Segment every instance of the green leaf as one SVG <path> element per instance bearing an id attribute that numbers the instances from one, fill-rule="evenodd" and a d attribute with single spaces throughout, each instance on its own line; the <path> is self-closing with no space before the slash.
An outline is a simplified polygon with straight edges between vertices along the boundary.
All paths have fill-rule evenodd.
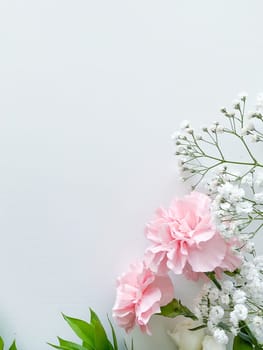
<path id="1" fill-rule="evenodd" d="M 95 312 L 90 308 L 90 321 L 91 323 L 94 327 L 94 340 L 95 350 L 113 350 L 113 347 L 108 338 L 105 330 L 99 318 Z"/>
<path id="2" fill-rule="evenodd" d="M 194 320 L 197 320 L 197 318 L 186 306 L 182 305 L 181 301 L 176 299 L 173 299 L 171 302 L 166 305 L 161 307 L 161 313 L 156 314 L 171 318 L 174 318 L 180 315 L 182 315 L 186 317 L 188 317 Z"/>
<path id="3" fill-rule="evenodd" d="M 66 346 L 58 345 L 57 345 L 49 343 L 47 343 L 47 344 L 56 349 L 65 350 L 70 350 L 72 349 Z"/>
<path id="4" fill-rule="evenodd" d="M 112 348 L 112 347 L 108 339 L 105 331 L 103 326 L 102 326 L 101 322 L 97 320 L 93 320 L 94 330 L 94 340 L 95 350 L 111 350 Z"/>
<path id="5" fill-rule="evenodd" d="M 237 269 L 232 272 L 228 271 L 224 271 L 224 275 L 225 274 L 229 276 L 232 277 L 238 274 L 240 274 L 240 269 Z"/>
<path id="6" fill-rule="evenodd" d="M 116 333 L 113 326 L 111 321 L 110 320 L 108 316 L 107 316 L 109 324 L 110 324 L 112 334 L 113 344 L 114 350 L 118 350 L 118 344 L 117 340 Z"/>
<path id="7" fill-rule="evenodd" d="M 16 344 L 14 340 L 12 344 L 9 349 L 10 350 L 17 350 Z"/>
<path id="8" fill-rule="evenodd" d="M 252 344 L 251 344 L 243 339 L 238 335 L 234 338 L 233 349 L 234 350 L 249 350 L 253 349 L 253 348 Z"/>
<path id="9" fill-rule="evenodd" d="M 76 350 L 89 350 L 89 348 L 83 346 L 70 341 L 65 340 L 59 337 L 58 338 L 59 343 L 61 346 L 65 346 L 69 348 L 69 349 Z"/>
<path id="10" fill-rule="evenodd" d="M 99 322 L 100 324 L 101 322 L 99 318 L 95 312 L 92 308 L 89 308 L 90 312 L 90 323 L 93 324 L 94 324 L 95 321 Z"/>
<path id="11" fill-rule="evenodd" d="M 222 288 L 220 284 L 217 280 L 215 272 L 211 271 L 212 272 L 205 272 L 206 276 L 214 283 L 219 290 L 222 290 Z"/>
<path id="12" fill-rule="evenodd" d="M 67 316 L 63 314 L 64 318 L 75 333 L 81 340 L 87 344 L 90 348 L 95 350 L 94 335 L 94 325 L 92 325 L 82 320 L 70 317 Z"/>
<path id="13" fill-rule="evenodd" d="M 0 339 L 0 350 L 3 350 L 4 348 L 4 342 L 1 336 Z"/>

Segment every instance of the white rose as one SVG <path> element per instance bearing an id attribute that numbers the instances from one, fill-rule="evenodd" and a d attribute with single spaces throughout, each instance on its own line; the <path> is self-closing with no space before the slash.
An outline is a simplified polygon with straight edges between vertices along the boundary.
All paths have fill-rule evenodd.
<path id="1" fill-rule="evenodd" d="M 216 342 L 213 336 L 207 335 L 206 335 L 203 340 L 202 345 L 203 345 L 202 349 L 205 350 L 226 350 L 226 345 L 220 344 Z"/>
<path id="2" fill-rule="evenodd" d="M 178 348 L 178 350 L 201 350 L 202 348 L 202 341 L 204 337 L 204 330 L 202 329 L 195 331 L 188 330 L 195 327 L 196 327 L 200 324 L 188 318 L 180 318 L 180 320 L 172 331 L 168 331 L 168 333 L 175 343 Z"/>

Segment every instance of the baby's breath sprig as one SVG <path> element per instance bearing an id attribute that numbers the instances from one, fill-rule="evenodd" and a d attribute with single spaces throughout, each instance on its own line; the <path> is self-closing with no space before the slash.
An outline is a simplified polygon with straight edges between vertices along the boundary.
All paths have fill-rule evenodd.
<path id="1" fill-rule="evenodd" d="M 174 137 L 176 148 L 176 154 L 179 158 L 179 166 L 184 181 L 194 179 L 192 188 L 196 189 L 201 183 L 205 185 L 209 195 L 212 199 L 212 210 L 219 229 L 222 235 L 229 239 L 237 236 L 246 243 L 247 250 L 250 246 L 250 252 L 253 253 L 251 238 L 263 228 L 263 162 L 259 159 L 253 146 L 255 142 L 261 146 L 263 141 L 263 94 L 258 96 L 257 103 L 254 111 L 245 113 L 247 97 L 243 92 L 233 103 L 233 111 L 223 107 L 221 111 L 226 123 L 213 122 L 210 126 L 206 126 L 202 128 L 201 134 L 196 133 L 188 121 L 181 122 L 180 130 Z M 232 151 L 236 148 L 241 150 L 239 157 L 234 158 Z"/>
<path id="2" fill-rule="evenodd" d="M 194 190 L 211 171 L 223 166 L 225 168 L 225 172 L 229 171 L 228 168 L 242 167 L 242 174 L 239 175 L 240 179 L 258 168 L 263 168 L 263 163 L 259 161 L 250 146 L 249 142 L 263 142 L 263 117 L 260 110 L 263 106 L 258 103 L 255 111 L 245 115 L 246 98 L 246 94 L 241 94 L 238 100 L 233 101 L 233 111 L 229 111 L 225 108 L 221 109 L 222 114 L 228 121 L 228 125 L 224 125 L 216 121 L 210 126 L 203 127 L 200 134 L 196 133 L 188 121 L 184 121 L 181 125 L 180 132 L 176 133 L 173 137 L 176 147 L 176 155 L 179 156 L 179 166 L 183 175 L 183 180 L 188 180 L 194 178 L 198 179 L 192 186 Z M 226 140 L 223 136 L 229 136 L 234 138 L 233 142 L 241 144 L 242 155 L 246 155 L 246 160 L 239 160 L 233 159 L 230 151 L 225 149 L 224 144 Z M 230 172 L 233 177 L 235 175 Z"/>

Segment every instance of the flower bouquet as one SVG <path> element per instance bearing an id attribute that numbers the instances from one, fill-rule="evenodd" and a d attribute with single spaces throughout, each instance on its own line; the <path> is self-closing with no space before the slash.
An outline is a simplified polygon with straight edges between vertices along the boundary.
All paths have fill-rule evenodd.
<path id="1" fill-rule="evenodd" d="M 235 350 L 250 349 L 263 349 L 263 256 L 256 255 L 255 238 L 260 232 L 263 225 L 263 159 L 262 154 L 263 128 L 263 95 L 258 96 L 257 103 L 250 112 L 246 112 L 247 95 L 243 93 L 234 101 L 231 110 L 222 107 L 223 120 L 204 127 L 197 133 L 187 120 L 183 122 L 179 131 L 173 135 L 179 167 L 183 181 L 189 181 L 192 186 L 191 192 L 182 198 L 175 198 L 167 208 L 159 208 L 150 222 L 146 225 L 145 234 L 149 244 L 141 261 L 130 266 L 130 270 L 118 277 L 116 299 L 113 308 L 113 317 L 117 324 L 128 332 L 137 326 L 144 332 L 151 334 L 149 323 L 151 316 L 155 314 L 171 318 L 177 318 L 175 329 L 168 332 L 180 350 L 189 350 L 226 349 L 226 346 Z M 174 294 L 174 275 L 182 275 L 201 284 L 201 290 L 191 305 L 186 306 L 181 303 L 180 296 Z M 233 157 L 233 150 L 240 152 L 237 157 Z"/>

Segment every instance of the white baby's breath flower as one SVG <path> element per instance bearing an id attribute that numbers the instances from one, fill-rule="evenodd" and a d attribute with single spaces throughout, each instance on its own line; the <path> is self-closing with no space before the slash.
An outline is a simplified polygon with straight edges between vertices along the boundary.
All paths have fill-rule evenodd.
<path id="1" fill-rule="evenodd" d="M 187 120 L 183 120 L 180 124 L 180 129 L 183 130 L 184 130 L 190 127 L 190 122 Z"/>
<path id="2" fill-rule="evenodd" d="M 226 332 L 222 329 L 217 328 L 213 333 L 213 337 L 214 337 L 217 343 L 225 345 L 227 344 L 229 340 L 227 334 L 226 336 Z"/>
<path id="3" fill-rule="evenodd" d="M 210 312 L 209 316 L 212 322 L 214 323 L 218 323 L 224 316 L 224 309 L 220 306 L 212 306 L 210 310 Z"/>
<path id="4" fill-rule="evenodd" d="M 234 109 L 239 109 L 240 107 L 240 99 L 236 99 L 232 101 L 232 105 Z"/>
<path id="5" fill-rule="evenodd" d="M 224 202 L 220 204 L 221 209 L 226 210 L 230 209 L 231 206 L 230 203 L 226 202 Z"/>
<path id="6" fill-rule="evenodd" d="M 260 137 L 256 134 L 252 134 L 251 137 L 251 142 L 254 142 L 255 143 L 260 141 Z"/>
<path id="7" fill-rule="evenodd" d="M 233 300 L 235 304 L 244 304 L 246 300 L 246 293 L 242 290 L 238 289 L 234 291 L 233 296 Z"/>
<path id="8" fill-rule="evenodd" d="M 238 319 L 236 320 L 244 320 L 242 321 L 246 320 L 246 319 L 248 315 L 248 311 L 247 307 L 243 304 L 236 304 L 234 307 L 233 313 L 234 313 L 236 318 Z"/>
<path id="9" fill-rule="evenodd" d="M 240 99 L 246 99 L 248 97 L 248 93 L 244 91 L 243 91 L 239 93 L 238 96 Z"/>
<path id="10" fill-rule="evenodd" d="M 217 132 L 221 134 L 222 133 L 223 133 L 225 129 L 223 125 L 218 125 L 216 129 Z"/>
<path id="11" fill-rule="evenodd" d="M 252 322 L 252 328 L 255 333 L 256 337 L 260 339 L 262 342 L 263 334 L 263 318 L 257 315 L 253 317 Z"/>
<path id="12" fill-rule="evenodd" d="M 220 296 L 220 302 L 224 305 L 229 305 L 230 301 L 229 295 L 224 293 L 223 292 Z"/>
<path id="13" fill-rule="evenodd" d="M 207 335 L 206 335 L 202 343 L 202 350 L 226 350 L 226 346 L 223 344 L 218 343 L 213 336 Z"/>
<path id="14" fill-rule="evenodd" d="M 229 293 L 233 291 L 234 287 L 234 285 L 232 281 L 230 280 L 225 280 L 224 282 L 223 280 L 222 287 L 224 291 Z"/>
<path id="15" fill-rule="evenodd" d="M 243 249 L 243 251 L 250 254 L 254 252 L 255 250 L 255 246 L 254 242 L 248 241 L 247 241 L 244 246 Z"/>
<path id="16" fill-rule="evenodd" d="M 218 300 L 219 296 L 219 290 L 216 288 L 212 288 L 209 292 L 208 296 L 211 302 L 216 302 L 214 301 Z"/>

